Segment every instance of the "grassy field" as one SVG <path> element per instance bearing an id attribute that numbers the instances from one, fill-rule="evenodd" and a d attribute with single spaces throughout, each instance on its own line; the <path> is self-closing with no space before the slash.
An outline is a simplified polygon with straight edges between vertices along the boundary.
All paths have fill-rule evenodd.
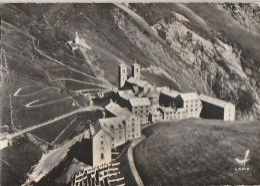
<path id="1" fill-rule="evenodd" d="M 240 122 L 230 123 L 212 120 L 203 120 L 199 119 L 193 120 L 190 119 L 177 122 L 160 124 L 146 128 L 143 133 L 148 137 L 135 148 L 135 158 L 137 169 L 145 185 L 167 185 L 194 184 L 198 185 L 205 184 L 260 184 L 260 178 L 259 176 L 260 172 L 260 124 L 259 122 L 245 123 Z M 250 151 L 249 157 L 250 161 L 245 165 L 250 171 L 242 171 L 234 170 L 241 167 L 235 160 L 236 158 L 243 159 L 248 148 Z"/>
<path id="2" fill-rule="evenodd" d="M 24 183 L 26 179 L 26 175 L 23 173 L 30 171 L 31 167 L 37 163 L 41 157 L 41 156 L 43 152 L 41 148 L 40 149 L 41 142 L 33 143 L 25 134 L 24 136 L 20 136 L 16 141 L 13 141 L 12 148 L 6 148 L 0 151 L 1 160 L 0 165 L 0 185 L 9 185 L 16 186 L 20 185 Z"/>

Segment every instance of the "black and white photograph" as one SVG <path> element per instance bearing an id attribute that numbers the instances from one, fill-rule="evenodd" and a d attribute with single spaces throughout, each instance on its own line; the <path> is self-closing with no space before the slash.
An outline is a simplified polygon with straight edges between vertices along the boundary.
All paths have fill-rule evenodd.
<path id="1" fill-rule="evenodd" d="M 1 24 L 0 43 L 1 49 L 0 82 L 0 186 L 145 186 L 198 185 L 260 185 L 260 2 L 143 2 L 105 2 L 27 3 L 0 3 Z"/>

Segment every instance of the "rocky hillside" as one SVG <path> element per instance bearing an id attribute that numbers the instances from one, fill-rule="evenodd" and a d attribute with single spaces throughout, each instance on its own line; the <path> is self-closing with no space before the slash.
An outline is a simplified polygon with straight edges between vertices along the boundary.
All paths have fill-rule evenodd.
<path id="1" fill-rule="evenodd" d="M 229 100 L 237 105 L 237 119 L 249 119 L 258 118 L 259 114 L 259 88 L 260 84 L 259 73 L 259 56 L 251 54 L 259 50 L 259 44 L 255 42 L 250 43 L 252 46 L 248 48 L 242 41 L 247 39 L 246 33 L 260 42 L 259 33 L 255 32 L 259 27 L 259 5 L 255 4 L 243 4 L 239 5 L 221 4 L 203 4 L 198 7 L 198 4 L 190 4 L 186 5 L 178 4 L 129 4 L 129 9 L 142 17 L 137 18 L 128 13 L 125 9 L 116 8 L 112 12 L 118 26 L 133 44 L 141 49 L 152 58 L 149 62 L 150 65 L 160 67 L 162 71 L 184 91 L 188 91 L 194 89 L 199 92 L 210 94 L 225 100 Z M 204 10 L 204 16 L 207 14 L 213 14 L 210 18 L 216 17 L 216 13 L 220 13 L 232 20 L 233 18 L 234 29 L 240 29 L 241 33 L 239 38 L 235 38 L 235 33 L 229 36 L 224 32 L 228 29 L 224 19 L 222 24 L 216 21 L 216 25 L 221 24 L 223 31 L 216 29 L 210 25 L 213 20 L 208 20 L 195 13 L 199 10 Z M 230 6 L 239 7 L 241 16 L 237 16 L 236 10 L 225 8 Z M 150 28 L 144 27 L 144 24 L 138 24 L 142 18 L 149 24 Z M 163 41 L 158 39 L 153 35 L 159 35 Z M 214 10 L 206 12 L 205 9 Z M 149 32 L 151 28 L 154 34 Z"/>
<path id="2" fill-rule="evenodd" d="M 117 86 L 117 65 L 124 62 L 128 67 L 135 61 L 142 65 L 142 76 L 153 84 L 160 86 L 167 86 L 184 92 L 193 91 L 210 95 L 232 102 L 236 105 L 238 120 L 260 119 L 260 61 L 259 4 L 209 4 L 205 3 L 175 4 L 157 3 L 155 4 L 6 4 L 2 5 L 1 38 L 2 49 L 1 54 L 2 125 L 0 131 L 7 133 L 12 133 L 25 128 L 35 126 L 84 106 L 89 105 L 90 101 L 81 93 L 93 93 L 110 89 Z M 87 126 L 86 121 L 96 121 L 96 112 L 69 117 L 33 131 L 34 138 L 52 146 L 64 144 L 69 139 L 85 130 Z M 6 156 L 4 160 L 9 164 L 3 164 L 1 174 L 11 174 L 16 181 L 10 183 L 8 178 L 1 181 L 10 185 L 20 185 L 26 180 L 26 174 L 30 169 L 50 147 L 46 146 L 45 150 L 40 149 L 32 154 L 35 161 L 29 161 L 13 162 Z M 74 38 L 77 31 L 82 46 L 73 53 L 68 47 L 66 43 Z M 21 152 L 11 146 L 7 151 L 13 152 L 12 160 L 19 159 Z M 27 136 L 21 136 L 22 140 L 26 142 L 29 150 L 32 139 Z"/>

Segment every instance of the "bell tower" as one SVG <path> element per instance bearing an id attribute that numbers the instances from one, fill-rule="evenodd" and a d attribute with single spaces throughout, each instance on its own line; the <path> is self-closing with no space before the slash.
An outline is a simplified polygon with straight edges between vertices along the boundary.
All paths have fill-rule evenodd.
<path id="1" fill-rule="evenodd" d="M 140 79 L 140 65 L 139 64 L 135 62 L 136 63 L 132 64 L 132 77 L 137 78 L 135 79 Z"/>
<path id="2" fill-rule="evenodd" d="M 120 64 L 118 68 L 118 88 L 121 89 L 124 85 L 127 79 L 127 69 L 126 65 L 122 64 Z"/>

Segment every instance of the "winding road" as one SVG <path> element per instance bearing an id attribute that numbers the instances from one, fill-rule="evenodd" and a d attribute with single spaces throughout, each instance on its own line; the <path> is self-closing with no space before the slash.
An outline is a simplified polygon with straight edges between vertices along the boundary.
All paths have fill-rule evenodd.
<path id="1" fill-rule="evenodd" d="M 128 151 L 127 155 L 129 163 L 130 169 L 133 175 L 138 186 L 144 186 L 143 182 L 142 182 L 141 178 L 138 173 L 138 172 L 134 163 L 133 151 L 136 146 L 142 141 L 146 138 L 142 135 L 142 137 L 138 139 L 132 141 L 132 142 L 129 148 L 128 147 Z"/>
<path id="2" fill-rule="evenodd" d="M 135 165 L 134 160 L 133 152 L 135 147 L 139 144 L 146 138 L 145 135 L 142 134 L 141 138 L 133 140 L 130 146 L 129 146 L 127 155 L 129 163 L 130 169 L 132 173 L 132 175 L 133 175 L 138 186 L 144 186 L 143 182 L 142 181 L 141 177 L 140 177 Z M 153 124 L 148 124 L 144 126 L 141 127 L 141 130 L 143 130 L 148 127 L 155 125 L 157 123 L 151 123 Z"/>

